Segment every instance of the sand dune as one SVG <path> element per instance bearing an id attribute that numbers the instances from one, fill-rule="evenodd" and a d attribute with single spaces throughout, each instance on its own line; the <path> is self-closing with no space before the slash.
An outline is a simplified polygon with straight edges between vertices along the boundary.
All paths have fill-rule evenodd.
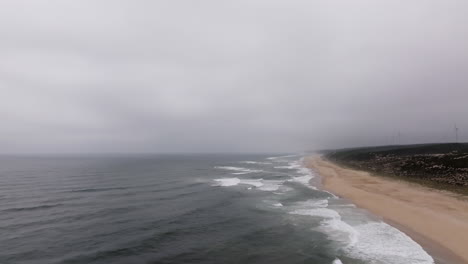
<path id="1" fill-rule="evenodd" d="M 357 205 L 368 210 L 401 229 L 422 245 L 437 258 L 449 263 L 468 263 L 468 202 L 451 193 L 438 191 L 409 183 L 371 175 L 369 173 L 340 167 L 317 156 L 306 158 L 307 166 L 315 170 L 322 176 L 324 188 L 352 201 Z"/>

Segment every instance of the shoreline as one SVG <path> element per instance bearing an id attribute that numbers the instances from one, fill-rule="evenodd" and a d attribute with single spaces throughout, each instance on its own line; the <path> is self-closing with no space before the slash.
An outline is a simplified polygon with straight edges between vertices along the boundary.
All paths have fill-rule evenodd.
<path id="1" fill-rule="evenodd" d="M 371 175 L 367 172 L 344 168 L 325 160 L 318 156 L 311 156 L 304 159 L 307 167 L 316 170 L 321 177 L 323 188 L 351 201 L 359 207 L 366 209 L 405 233 L 422 246 L 434 259 L 437 263 L 441 261 L 445 264 L 452 264 L 468 263 L 468 202 L 458 199 L 453 195 L 406 182 Z"/>

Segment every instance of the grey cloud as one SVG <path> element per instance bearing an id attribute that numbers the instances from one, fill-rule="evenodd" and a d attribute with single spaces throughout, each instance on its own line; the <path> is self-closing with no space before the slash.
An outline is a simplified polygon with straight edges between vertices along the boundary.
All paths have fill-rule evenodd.
<path id="1" fill-rule="evenodd" d="M 368 0 L 338 1 L 209 1 L 11 1 L 0 2 L 0 147 L 2 152 L 281 152 L 390 143 L 399 131 L 402 143 L 443 142 L 453 140 L 453 124 L 458 123 L 462 140 L 468 140 L 467 98 L 468 94 L 468 23 L 466 1 L 374 1 Z"/>

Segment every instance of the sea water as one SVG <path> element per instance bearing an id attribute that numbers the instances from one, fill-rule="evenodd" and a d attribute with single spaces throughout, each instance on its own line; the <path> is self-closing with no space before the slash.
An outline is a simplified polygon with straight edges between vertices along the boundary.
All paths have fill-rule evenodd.
<path id="1" fill-rule="evenodd" d="M 225 263 L 313 263 L 317 264 L 400 263 L 428 264 L 434 261 L 423 248 L 405 234 L 348 202 L 318 187 L 319 175 L 303 167 L 301 155 L 135 155 L 129 156 L 0 157 L 0 263 Z"/>

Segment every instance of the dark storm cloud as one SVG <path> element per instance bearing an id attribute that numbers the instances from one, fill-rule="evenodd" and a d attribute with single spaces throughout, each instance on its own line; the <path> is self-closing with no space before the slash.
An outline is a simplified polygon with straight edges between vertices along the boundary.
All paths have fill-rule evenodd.
<path id="1" fill-rule="evenodd" d="M 12 1 L 0 3 L 0 142 L 1 152 L 173 152 L 286 151 L 392 143 L 399 130 L 401 143 L 453 141 L 453 124 L 458 123 L 462 140 L 468 140 L 468 106 L 468 31 L 466 14 L 468 7 L 467 1 L 276 1 Z"/>

